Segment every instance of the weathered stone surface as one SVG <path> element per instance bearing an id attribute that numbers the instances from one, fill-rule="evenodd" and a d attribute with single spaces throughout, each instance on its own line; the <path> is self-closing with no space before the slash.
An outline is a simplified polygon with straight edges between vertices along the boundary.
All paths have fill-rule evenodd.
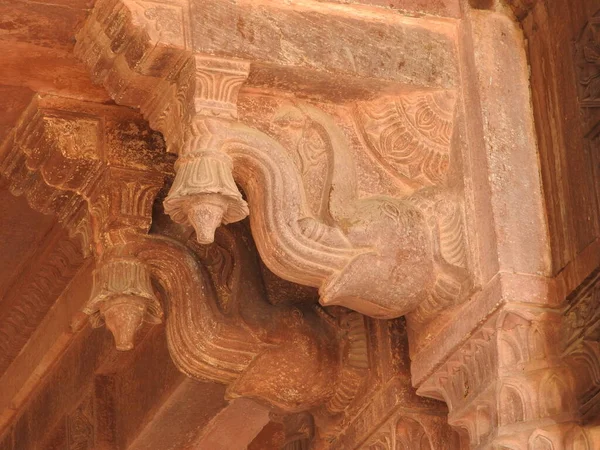
<path id="1" fill-rule="evenodd" d="M 319 72 L 337 73 L 355 77 L 380 79 L 397 83 L 427 87 L 448 88 L 456 86 L 457 76 L 451 26 L 428 19 L 413 19 L 381 11 L 334 7 L 326 3 L 261 1 L 257 2 L 236 2 L 208 0 L 200 2 L 191 2 L 190 32 L 193 38 L 193 51 L 227 57 L 235 57 L 253 61 L 254 65 L 292 66 L 300 71 L 306 70 L 315 72 L 314 76 L 319 77 Z M 427 42 L 427 50 L 423 51 L 423 42 Z M 377 52 L 369 51 L 373 46 L 377 46 Z M 258 84 L 267 84 L 259 79 Z M 293 76 L 292 71 L 284 73 Z"/>
<path id="2" fill-rule="evenodd" d="M 460 14 L 460 2 L 455 0 L 320 0 L 348 4 L 359 4 L 370 5 L 398 10 L 410 14 L 432 14 L 451 17 L 458 17 Z"/>
<path id="3" fill-rule="evenodd" d="M 587 450 L 600 446 L 598 292 L 600 257 L 596 155 L 599 131 L 598 1 L 554 2 L 539 0 L 69 0 L 0 2 L 0 177 L 0 449 L 256 449 Z"/>

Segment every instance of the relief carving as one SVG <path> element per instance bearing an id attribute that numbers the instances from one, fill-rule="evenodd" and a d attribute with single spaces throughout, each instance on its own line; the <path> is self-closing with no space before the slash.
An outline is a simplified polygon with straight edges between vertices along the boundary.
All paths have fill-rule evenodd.
<path id="1" fill-rule="evenodd" d="M 151 140 L 134 144 L 126 137 L 140 135 L 134 120 L 117 123 L 106 114 L 38 97 L 0 150 L 0 172 L 14 195 L 24 195 L 35 210 L 54 215 L 80 243 L 47 256 L 54 269 L 31 271 L 38 278 L 0 327 L 0 371 L 18 351 L 9 328 L 31 328 L 28 318 L 43 315 L 44 295 L 58 282 L 65 284 L 85 255 L 96 258 L 92 295 L 84 310 L 94 326 L 107 325 L 119 350 L 131 350 L 142 323 L 165 323 L 169 351 L 178 369 L 193 379 L 227 385 L 227 399 L 251 398 L 287 416 L 284 449 L 308 449 L 316 439 L 321 449 L 444 450 L 461 446 L 449 424 L 467 434 L 472 448 L 539 450 L 595 448 L 590 430 L 575 424 L 596 406 L 600 384 L 597 286 L 580 290 L 563 310 L 532 305 L 499 303 L 451 348 L 449 358 L 432 363 L 417 393 L 446 402 L 450 414 L 440 402 L 416 397 L 412 389 L 408 361 L 389 350 L 401 341 L 384 322 L 365 317 L 392 318 L 405 315 L 412 332 L 469 297 L 474 285 L 464 212 L 471 209 L 462 197 L 454 146 L 458 92 L 449 69 L 444 71 L 447 81 L 421 82 L 416 75 L 401 85 L 390 80 L 354 80 L 353 96 L 344 104 L 326 103 L 337 95 L 285 91 L 300 78 L 291 64 L 283 70 L 292 80 L 288 85 L 263 82 L 270 74 L 266 63 L 220 56 L 229 52 L 194 52 L 186 1 L 98 0 L 77 38 L 76 53 L 118 104 L 137 109 L 155 131 Z M 580 41 L 582 105 L 587 108 L 600 106 L 600 18 L 591 19 Z M 287 280 L 318 289 L 322 307 L 309 302 L 269 301 L 257 260 L 259 254 L 268 269 Z M 69 449 L 95 448 L 94 405 L 90 397 L 65 419 Z M 155 200 L 168 178 L 174 180 L 162 206 L 176 232 L 167 237 L 148 232 L 154 216 L 161 216 Z M 456 38 L 456 24 L 435 18 L 435 27 Z M 422 31 L 417 18 L 400 19 L 402 32 L 407 21 L 414 35 Z M 177 157 L 174 173 L 168 155 L 155 156 L 164 150 Z M 356 9 L 377 16 L 376 9 L 367 6 Z M 256 244 L 247 235 L 246 216 Z M 303 8 L 315 8 L 310 1 L 297 3 Z"/>
<path id="2" fill-rule="evenodd" d="M 100 166 L 99 158 L 93 153 L 102 145 L 98 141 L 100 134 L 98 120 L 92 117 L 84 117 L 60 113 L 60 111 L 44 110 L 38 107 L 38 100 L 34 99 L 33 103 L 24 113 L 19 125 L 3 143 L 2 156 L 0 163 L 0 173 L 9 183 L 9 188 L 13 195 L 24 195 L 32 208 L 44 214 L 55 214 L 67 229 L 72 229 L 81 218 L 81 211 L 86 209 L 84 196 L 89 194 L 94 182 L 94 177 Z M 85 251 L 89 251 L 86 247 L 91 242 L 82 242 Z"/>
<path id="3" fill-rule="evenodd" d="M 579 95 L 579 102 L 583 110 L 583 117 L 586 129 L 586 137 L 590 139 L 596 139 L 600 130 L 600 124 L 598 114 L 598 109 L 600 106 L 600 11 L 590 18 L 577 39 L 575 46 L 575 61 L 577 68 Z"/>
<path id="4" fill-rule="evenodd" d="M 46 246 L 41 248 L 41 252 L 45 255 L 44 261 L 39 261 L 29 267 L 29 274 L 25 277 L 17 289 L 3 299 L 2 313 L 3 319 L 0 323 L 0 374 L 4 372 L 19 353 L 60 294 L 65 288 L 79 269 L 84 259 L 80 246 L 77 242 L 73 242 L 63 236 L 53 237 Z"/>
<path id="5" fill-rule="evenodd" d="M 72 413 L 67 416 L 67 434 L 68 450 L 92 450 L 95 446 L 95 418 L 93 400 L 92 396 L 87 396 L 81 404 Z"/>
<path id="6" fill-rule="evenodd" d="M 369 336 L 366 343 L 370 357 L 368 380 L 358 399 L 347 410 L 343 419 L 335 423 L 329 422 L 321 433 L 317 448 L 336 450 L 341 449 L 355 450 L 362 449 L 408 449 L 446 450 L 452 448 L 459 448 L 457 435 L 446 422 L 447 409 L 442 403 L 416 396 L 410 381 L 408 356 L 405 352 L 408 346 L 407 332 L 404 320 L 380 321 L 368 319 Z M 317 424 L 322 424 L 320 416 L 315 415 Z"/>
<path id="7" fill-rule="evenodd" d="M 249 242 L 249 238 L 218 228 L 219 237 L 212 250 L 146 234 L 152 220 L 152 204 L 168 173 L 164 161 L 150 161 L 142 167 L 135 151 L 130 153 L 124 148 L 105 151 L 109 136 L 122 134 L 108 130 L 115 118 L 98 116 L 93 134 L 97 139 L 82 145 L 63 134 L 58 144 L 56 132 L 49 133 L 45 105 L 55 100 L 42 99 L 33 108 L 38 116 L 35 131 L 19 132 L 6 143 L 1 166 L 8 182 L 16 187 L 36 184 L 59 199 L 64 191 L 71 204 L 80 205 L 74 220 L 61 219 L 67 229 L 77 231 L 83 223 L 89 251 L 97 258 L 92 295 L 84 310 L 89 315 L 94 326 L 105 324 L 114 336 L 118 350 L 127 350 L 133 347 L 136 330 L 145 322 L 156 323 L 162 320 L 164 307 L 168 310 L 167 336 L 173 360 L 183 372 L 194 378 L 227 384 L 229 397 L 247 397 L 257 399 L 283 411 L 294 412 L 320 407 L 331 418 L 342 414 L 364 383 L 368 363 L 363 318 L 352 311 L 334 316 L 310 305 L 269 304 L 257 275 L 246 274 L 244 291 L 240 287 L 239 266 L 259 268 L 255 256 L 240 240 Z M 60 113 L 59 129 L 63 131 L 71 119 L 75 130 L 79 117 L 74 104 L 74 112 L 66 115 Z M 80 160 L 80 169 L 59 176 L 57 170 L 74 170 Z M 203 259 L 209 266 L 208 271 L 197 263 Z M 69 165 L 60 163 L 67 157 L 74 159 Z M 46 212 L 61 213 L 62 209 L 49 208 Z M 24 187 L 21 192 L 31 196 L 31 191 Z"/>
<path id="8" fill-rule="evenodd" d="M 600 318 L 598 303 L 600 292 L 600 286 L 598 282 L 600 278 L 600 274 L 596 270 L 568 297 L 563 314 L 563 325 L 560 337 L 562 356 L 572 366 L 576 375 L 575 391 L 579 406 L 579 412 L 585 418 L 598 407 L 598 394 L 600 390 L 600 334 L 597 329 Z"/>
<path id="9" fill-rule="evenodd" d="M 452 91 L 441 91 L 439 92 L 418 92 L 402 95 L 400 99 L 383 98 L 375 102 L 359 103 L 355 111 L 356 124 L 371 155 L 402 182 L 413 188 L 420 186 L 444 185 L 449 165 L 449 156 L 453 131 L 454 114 L 456 97 Z"/>
<path id="10" fill-rule="evenodd" d="M 448 421 L 452 426 L 466 430 L 473 448 L 485 448 L 489 445 L 510 448 L 523 448 L 523 442 L 534 441 L 535 431 L 542 420 L 551 420 L 568 425 L 577 416 L 574 407 L 577 394 L 574 381 L 580 377 L 580 370 L 561 357 L 561 351 L 555 343 L 560 343 L 561 315 L 559 310 L 544 310 L 522 305 L 501 308 L 419 387 L 418 391 L 423 395 L 445 400 L 450 410 Z"/>
<path id="11" fill-rule="evenodd" d="M 102 83 L 118 103 L 140 108 L 152 127 L 164 133 L 168 151 L 178 155 L 175 181 L 163 205 L 175 222 L 194 227 L 199 243 L 211 243 L 218 226 L 241 220 L 249 214 L 255 241 L 265 264 L 281 278 L 320 289 L 322 305 L 341 305 L 378 318 L 396 317 L 416 310 L 421 304 L 417 322 L 426 321 L 439 310 L 461 301 L 470 287 L 460 204 L 442 192 L 436 201 L 387 196 L 359 197 L 355 162 L 349 148 L 351 140 L 361 139 L 338 126 L 330 113 L 308 102 L 295 101 L 282 105 L 272 116 L 271 126 L 284 131 L 285 139 L 238 120 L 238 95 L 251 70 L 251 62 L 192 53 L 185 43 L 162 42 L 158 47 L 150 34 L 143 36 L 137 61 L 155 61 L 164 57 L 166 64 L 155 71 L 129 60 L 128 47 L 139 38 L 140 26 L 132 17 L 141 13 L 128 2 L 100 2 L 78 35 L 76 53 L 87 64 L 97 82 Z M 450 162 L 456 95 L 451 89 L 403 93 L 392 100 L 386 96 L 373 102 L 360 102 L 354 109 L 355 121 L 367 152 L 408 186 L 408 193 L 429 186 L 443 190 Z M 428 193 L 414 192 L 414 197 L 429 197 Z M 428 212 L 421 209 L 418 203 L 425 203 Z"/>
<path id="12" fill-rule="evenodd" d="M 454 448 L 455 443 L 450 434 L 446 434 L 444 429 L 439 430 L 439 424 L 433 425 L 430 418 L 425 419 L 425 422 L 421 422 L 422 419 L 417 415 L 404 414 L 399 417 L 394 417 L 381 427 L 376 434 L 372 437 L 360 448 L 364 450 L 439 450 L 446 448 Z M 432 439 L 431 433 L 437 435 L 436 439 Z"/>

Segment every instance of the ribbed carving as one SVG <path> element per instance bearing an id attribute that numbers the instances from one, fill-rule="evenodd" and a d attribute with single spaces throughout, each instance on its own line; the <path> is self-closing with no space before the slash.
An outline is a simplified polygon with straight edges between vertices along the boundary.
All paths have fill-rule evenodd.
<path id="1" fill-rule="evenodd" d="M 247 78 L 249 70 L 249 62 L 204 56 L 195 56 L 196 72 L 195 113 L 199 115 L 206 115 L 237 119 L 237 97 L 240 88 Z"/>
<path id="2" fill-rule="evenodd" d="M 194 226 L 200 242 L 209 244 L 214 238 L 214 231 L 218 226 L 238 221 L 246 217 L 249 213 L 247 204 L 243 199 L 233 180 L 231 159 L 225 154 L 214 151 L 201 151 L 181 155 L 176 164 L 177 174 L 168 196 L 164 202 L 165 210 L 175 222 Z M 201 206 L 200 201 L 206 201 L 207 194 L 214 200 L 215 217 L 200 217 L 194 213 Z"/>
<path id="3" fill-rule="evenodd" d="M 98 119 L 79 117 L 56 111 L 45 112 L 38 107 L 37 101 L 34 101 L 23 115 L 19 125 L 4 142 L 0 160 L 0 173 L 9 183 L 9 189 L 13 195 L 24 195 L 32 208 L 44 214 L 55 214 L 60 222 L 70 229 L 72 225 L 88 226 L 80 221 L 81 211 L 87 209 L 85 195 L 91 192 L 101 165 L 97 155 L 100 145 L 97 139 L 100 132 Z"/>
<path id="4" fill-rule="evenodd" d="M 115 258 L 110 258 L 94 271 L 94 283 L 90 300 L 86 305 L 83 311 L 90 316 L 90 320 L 95 327 L 103 326 L 104 322 L 114 335 L 118 350 L 127 350 L 133 348 L 133 342 L 134 334 L 144 321 L 151 323 L 160 323 L 163 315 L 161 306 L 153 292 L 149 272 L 145 265 L 137 259 Z"/>
<path id="5" fill-rule="evenodd" d="M 326 406 L 329 412 L 333 414 L 337 414 L 343 412 L 357 396 L 361 387 L 365 382 L 369 365 L 366 330 L 363 316 L 355 313 L 350 313 L 343 320 L 343 328 L 346 334 L 345 340 L 344 359 L 345 363 L 340 373 L 335 392 L 332 398 L 328 402 Z"/>
<path id="6" fill-rule="evenodd" d="M 77 242 L 73 242 L 60 235 L 58 240 L 50 239 L 46 247 L 39 250 L 43 257 L 28 268 L 19 281 L 5 296 L 2 301 L 0 327 L 0 374 L 4 372 L 13 360 L 19 353 L 39 324 L 80 267 L 83 261 L 81 249 Z"/>

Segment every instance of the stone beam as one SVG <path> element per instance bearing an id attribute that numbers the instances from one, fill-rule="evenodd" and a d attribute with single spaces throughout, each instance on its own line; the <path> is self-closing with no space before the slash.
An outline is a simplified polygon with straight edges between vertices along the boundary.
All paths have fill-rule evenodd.
<path id="1" fill-rule="evenodd" d="M 205 431 L 200 439 L 194 444 L 194 448 L 198 450 L 245 450 L 250 443 L 269 421 L 269 410 L 249 400 L 245 399 L 235 399 L 228 406 L 217 414 L 207 426 Z"/>
<path id="2" fill-rule="evenodd" d="M 83 21 L 89 12 L 90 2 L 82 0 L 43 2 L 34 8 L 28 0 L 15 0 L 10 2 L 3 2 L 0 6 L 0 13 L 3 25 L 0 31 L 0 50 L 3 68 L 0 74 L 0 84 L 17 87 L 26 87 L 37 93 L 50 94 L 89 101 L 106 102 L 109 98 L 104 90 L 92 84 L 84 66 L 73 55 L 73 34 Z"/>

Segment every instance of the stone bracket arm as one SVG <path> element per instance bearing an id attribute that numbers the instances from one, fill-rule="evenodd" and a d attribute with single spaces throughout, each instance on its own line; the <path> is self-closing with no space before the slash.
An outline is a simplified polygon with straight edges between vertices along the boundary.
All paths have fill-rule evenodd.
<path id="1" fill-rule="evenodd" d="M 164 203 L 165 210 L 176 222 L 194 227 L 199 243 L 211 243 L 217 226 L 250 217 L 254 237 L 265 263 L 279 276 L 294 282 L 319 288 L 323 305 L 342 305 L 374 317 L 391 318 L 417 311 L 417 322 L 426 320 L 438 311 L 465 298 L 470 286 L 464 258 L 448 263 L 439 254 L 465 245 L 460 228 L 461 208 L 452 208 L 452 200 L 421 201 L 416 198 L 375 195 L 359 198 L 353 155 L 349 148 L 348 136 L 327 113 L 308 103 L 296 101 L 280 117 L 300 118 L 312 133 L 329 142 L 331 163 L 330 198 L 323 202 L 321 214 L 314 214 L 307 202 L 308 185 L 287 151 L 288 144 L 253 127 L 238 122 L 238 93 L 251 74 L 251 62 L 236 58 L 196 53 L 185 34 L 179 35 L 172 29 L 155 32 L 149 11 L 144 5 L 126 1 L 101 1 L 96 7 L 77 37 L 76 53 L 87 65 L 96 81 L 103 84 L 117 103 L 139 108 L 151 127 L 164 135 L 168 151 L 177 154 L 176 175 L 172 188 Z M 448 148 L 452 134 L 455 96 L 442 86 L 437 86 L 440 95 L 434 98 L 411 97 L 405 106 L 384 102 L 384 123 L 377 122 L 382 113 L 368 109 L 356 113 L 364 122 L 363 139 L 384 153 L 388 151 L 384 133 L 398 134 L 398 130 L 385 128 L 401 119 L 404 134 L 411 134 L 408 147 L 390 149 L 397 152 L 408 191 L 423 183 L 442 188 L 448 164 Z M 429 203 L 446 203 L 450 218 L 441 233 L 451 235 L 448 242 L 436 243 L 436 224 L 431 225 Z M 413 129 L 415 116 L 435 118 L 431 133 Z M 442 119 L 429 109 L 431 105 L 442 105 Z M 249 207 L 235 184 L 240 184 L 248 198 Z M 397 116 L 402 106 L 412 118 Z M 184 18 L 177 29 L 185 30 L 187 25 Z"/>
<path id="2" fill-rule="evenodd" d="M 276 306 L 243 298 L 246 294 L 241 292 L 236 295 L 226 314 L 222 311 L 218 297 L 209 277 L 189 248 L 168 238 L 151 235 L 137 239 L 117 248 L 112 256 L 120 267 L 132 261 L 138 261 L 135 271 L 141 290 L 132 294 L 156 300 L 150 291 L 146 276 L 150 275 L 155 281 L 166 311 L 167 337 L 171 356 L 180 370 L 195 379 L 213 381 L 228 385 L 228 396 L 252 398 L 284 412 L 296 412 L 324 406 L 333 414 L 339 414 L 353 397 L 347 393 L 359 389 L 358 384 L 366 374 L 365 331 L 362 317 L 355 315 L 350 317 L 345 327 L 339 328 L 310 308 L 282 305 Z M 115 310 L 115 314 L 123 314 L 122 326 L 125 330 L 133 322 L 134 312 L 126 313 Z M 131 283 L 122 283 L 121 295 L 131 295 Z M 113 294 L 118 290 L 118 279 L 114 277 Z"/>
<path id="3" fill-rule="evenodd" d="M 444 289 L 460 291 L 466 277 L 463 270 L 454 270 L 442 260 L 439 239 L 428 224 L 431 218 L 424 212 L 439 203 L 439 199 L 415 196 L 407 199 L 399 199 L 385 196 L 359 199 L 356 190 L 356 177 L 345 137 L 327 115 L 311 105 L 302 105 L 303 113 L 320 126 L 332 144 L 333 161 L 331 192 L 326 205 L 334 223 L 328 223 L 311 212 L 306 197 L 307 189 L 300 172 L 283 146 L 273 138 L 258 130 L 240 123 L 207 118 L 202 121 L 205 136 L 213 150 L 186 156 L 195 159 L 195 165 L 214 166 L 209 180 L 216 180 L 224 168 L 230 170 L 228 176 L 244 189 L 250 206 L 252 231 L 260 253 L 267 266 L 281 277 L 300 284 L 319 287 L 323 305 L 342 305 L 375 317 L 393 317 L 411 312 L 423 304 L 430 304 L 429 297 L 452 296 L 454 292 L 436 292 Z M 227 194 L 212 193 L 194 198 L 195 208 L 203 204 L 209 209 L 219 202 L 227 203 Z M 212 236 L 220 220 L 204 221 L 194 224 L 199 237 Z M 446 201 L 445 210 L 437 212 L 439 217 L 447 217 L 446 221 L 460 223 L 455 207 Z M 176 178 L 193 177 L 191 173 L 179 171 Z M 172 200 L 168 197 L 166 201 L 167 211 Z M 450 222 L 447 228 L 458 226 Z M 437 277 L 434 267 L 440 268 Z"/>

